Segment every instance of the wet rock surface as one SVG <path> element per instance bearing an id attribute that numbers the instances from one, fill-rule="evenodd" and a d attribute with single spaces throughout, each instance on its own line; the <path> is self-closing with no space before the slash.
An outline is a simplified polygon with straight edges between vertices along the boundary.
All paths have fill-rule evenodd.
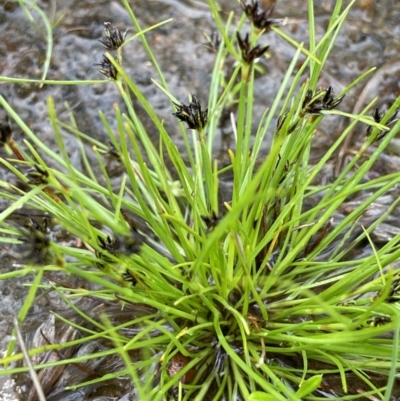
<path id="1" fill-rule="evenodd" d="M 354 7 L 340 34 L 322 75 L 321 86 L 332 86 L 337 94 L 362 73 L 372 67 L 377 67 L 376 72 L 354 88 L 339 109 L 357 112 L 374 97 L 379 96 L 378 104 L 387 107 L 400 95 L 400 40 L 400 3 L 396 0 L 374 1 L 362 0 Z M 172 17 L 173 21 L 147 33 L 146 38 L 156 57 L 171 92 L 177 99 L 185 101 L 189 93 L 194 93 L 205 103 L 215 56 L 201 45 L 206 41 L 204 34 L 210 35 L 215 28 L 209 11 L 204 2 L 192 0 L 137 0 L 130 1 L 143 29 Z M 129 28 L 128 38 L 136 33 L 126 11 L 118 1 L 100 0 L 59 0 L 51 1 L 43 0 L 36 3 L 56 24 L 53 31 L 54 47 L 47 79 L 58 80 L 104 79 L 93 64 L 101 61 L 104 50 L 98 40 L 103 34 L 103 23 L 109 21 L 122 30 Z M 34 132 L 48 144 L 56 149 L 56 143 L 47 116 L 46 98 L 54 97 L 59 119 L 65 121 L 70 117 L 65 103 L 71 108 L 79 130 L 101 141 L 108 139 L 98 114 L 102 110 L 113 128 L 115 102 L 123 109 L 123 105 L 112 82 L 100 82 L 93 85 L 68 86 L 62 85 L 13 84 L 1 82 L 0 91 Z M 39 15 L 33 11 L 37 27 L 28 22 L 23 10 L 14 2 L 6 1 L 0 5 L 0 30 L 5 33 L 0 44 L 0 76 L 41 79 L 47 45 Z M 177 144 L 183 148 L 170 102 L 150 79 L 159 81 L 156 72 L 138 38 L 128 44 L 124 52 L 124 67 L 152 105 Z M 254 127 L 257 127 L 261 114 L 272 102 L 296 49 L 271 32 L 263 37 L 263 43 L 270 44 L 269 57 L 259 61 L 264 72 L 259 74 L 256 84 Z M 0 281 L 1 304 L 0 309 L 0 345 L 4 350 L 10 338 L 13 318 L 19 310 L 27 293 L 26 284 L 32 281 L 32 274 L 22 278 Z M 283 28 L 299 42 L 308 42 L 306 1 L 278 0 L 274 17 L 288 19 Z M 48 320 L 48 309 L 62 307 L 54 293 L 49 293 L 36 304 L 25 324 L 25 330 Z M 347 122 L 344 120 L 330 118 L 325 121 L 316 137 L 315 153 L 323 152 Z M 320 0 L 316 4 L 318 35 L 324 34 L 335 0 Z M 0 263 L 0 273 L 11 272 L 20 261 L 18 253 L 4 246 Z M 217 145 L 222 149 L 220 157 L 225 158 L 227 148 L 232 147 L 232 133 L 228 119 L 221 129 Z M 372 174 L 380 174 L 398 171 L 398 159 L 386 153 Z M 67 148 L 79 167 L 81 162 L 75 138 L 67 132 L 63 132 Z M 0 377 L 0 400 L 17 399 L 7 378 Z M 379 236 L 385 240 L 399 230 L 397 220 L 394 218 L 387 222 L 388 227 Z M 238 4 L 229 0 L 220 1 L 225 17 L 233 9 L 239 10 Z M 348 144 L 349 149 L 362 137 L 364 130 L 359 128 Z M 138 105 L 138 112 L 148 130 L 154 129 Z M 13 124 L 16 141 L 24 137 Z M 0 171 L 3 180 L 14 180 L 4 171 Z M 328 176 L 335 166 L 333 162 L 326 168 Z M 382 204 L 383 210 L 391 201 L 386 199 Z M 268 150 L 268 139 L 263 150 Z"/>

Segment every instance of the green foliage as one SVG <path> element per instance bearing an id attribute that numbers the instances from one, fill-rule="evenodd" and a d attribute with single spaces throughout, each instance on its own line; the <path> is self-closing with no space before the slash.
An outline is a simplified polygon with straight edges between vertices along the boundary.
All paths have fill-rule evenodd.
<path id="1" fill-rule="evenodd" d="M 1 158 L 0 162 L 32 189 L 25 192 L 1 181 L 1 195 L 13 204 L 1 214 L 3 242 L 17 242 L 22 233 L 6 220 L 21 205 L 50 215 L 69 235 L 80 239 L 85 245 L 84 249 L 51 242 L 44 244 L 35 230 L 26 235 L 41 249 L 41 260 L 23 267 L 19 274 L 37 273 L 19 319 L 23 321 L 33 303 L 44 271 L 63 271 L 97 285 L 94 291 L 58 287 L 59 295 L 86 319 L 92 319 L 68 300 L 79 295 L 120 302 L 121 308 L 134 305 L 142 307 L 129 321 L 118 325 L 106 314 L 93 323 L 99 328 L 94 333 L 68 320 L 85 334 L 82 338 L 29 351 L 31 356 L 49 349 L 61 349 L 93 339 L 112 341 L 115 349 L 38 365 L 37 369 L 85 361 L 110 353 L 119 354 L 127 369 L 90 381 L 94 383 L 129 374 L 142 400 L 178 398 L 184 400 L 222 399 L 271 400 L 319 399 L 319 389 L 330 390 L 323 377 L 334 375 L 340 378 L 341 386 L 334 394 L 350 393 L 361 399 L 365 393 L 353 394 L 346 375 L 352 373 L 364 384 L 363 392 L 388 400 L 400 360 L 397 341 L 400 322 L 396 296 L 399 278 L 396 262 L 400 255 L 398 236 L 379 249 L 354 259 L 350 251 L 369 234 L 390 212 L 360 231 L 359 217 L 380 197 L 400 183 L 400 175 L 393 174 L 361 182 L 400 127 L 399 121 L 388 130 L 385 125 L 400 105 L 400 98 L 378 122 L 369 116 L 371 103 L 358 116 L 334 110 L 353 84 L 336 97 L 330 89 L 318 89 L 317 83 L 335 39 L 353 2 L 346 8 L 338 0 L 326 32 L 318 43 L 315 36 L 313 2 L 309 0 L 310 49 L 306 49 L 273 25 L 272 30 L 298 48 L 275 99 L 263 115 L 256 133 L 252 132 L 255 58 L 266 50 L 254 52 L 261 34 L 253 28 L 247 40 L 236 46 L 236 33 L 231 34 L 232 16 L 224 23 L 213 0 L 208 1 L 221 35 L 207 106 L 192 95 L 188 103 L 179 104 L 170 92 L 131 8 L 123 1 L 145 47 L 160 76 L 157 85 L 170 97 L 181 126 L 187 154 L 184 158 L 149 103 L 123 66 L 122 55 L 129 41 L 107 27 L 115 57 L 107 52 L 99 68 L 117 88 L 128 112 L 115 108 L 116 134 L 112 131 L 110 122 L 100 115 L 113 146 L 107 146 L 79 131 L 72 117 L 69 125 L 58 120 L 53 98 L 48 100 L 49 117 L 59 148 L 59 153 L 44 144 L 0 95 L 0 103 L 27 137 L 26 147 L 19 147 L 20 160 Z M 329 184 L 319 183 L 323 168 L 354 127 L 361 122 L 371 125 L 372 133 L 340 174 Z M 333 114 L 348 116 L 350 123 L 316 165 L 311 164 L 311 146 L 319 123 Z M 236 103 L 235 148 L 229 151 L 230 164 L 219 166 L 213 155 L 216 131 L 223 109 Z M 81 146 L 85 172 L 77 170 L 70 160 L 61 135 L 62 128 L 74 134 L 86 145 L 90 144 L 98 165 L 92 166 L 85 147 Z M 332 216 L 349 197 L 372 192 L 338 224 L 332 224 Z M 144 128 L 131 99 L 136 98 L 152 121 L 158 136 L 158 145 Z M 113 186 L 104 154 L 114 154 L 124 172 L 117 187 Z M 21 359 L 12 342 L 2 363 L 6 365 Z M 388 386 L 379 389 L 368 376 L 370 372 L 388 377 Z M 228 57 L 235 57 L 238 65 L 229 73 L 221 69 Z M 267 156 L 260 152 L 268 132 L 274 136 Z M 385 132 L 374 153 L 364 158 L 379 133 Z M 25 164 L 35 167 L 34 179 L 21 173 Z M 122 327 L 140 328 L 132 337 L 121 334 Z M 130 353 L 138 349 L 144 358 L 132 364 Z M 232 185 L 231 197 L 222 198 L 223 189 Z M 301 53 L 306 57 L 300 69 L 296 70 Z M 13 150 L 17 145 L 9 138 L 6 142 Z M 21 367 L 8 370 L 15 373 L 27 370 Z M 229 171 L 233 181 L 229 182 L 223 177 Z"/>

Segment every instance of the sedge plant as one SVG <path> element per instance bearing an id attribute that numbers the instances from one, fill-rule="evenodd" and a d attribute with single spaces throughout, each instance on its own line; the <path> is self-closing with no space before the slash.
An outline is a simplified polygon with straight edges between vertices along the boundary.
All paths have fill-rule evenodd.
<path id="1" fill-rule="evenodd" d="M 381 195 L 390 194 L 400 181 L 398 172 L 364 182 L 364 178 L 400 128 L 395 116 L 400 99 L 385 113 L 374 110 L 370 103 L 358 116 L 338 109 L 343 97 L 372 71 L 368 71 L 340 94 L 318 85 L 321 72 L 353 2 L 346 6 L 338 0 L 324 35 L 317 42 L 312 0 L 308 2 L 310 38 L 307 47 L 288 36 L 258 1 L 241 1 L 243 15 L 222 19 L 216 1 L 208 0 L 220 37 L 209 44 L 217 53 L 207 102 L 194 94 L 182 103 L 173 97 L 134 13 L 126 0 L 122 0 L 137 33 L 131 37 L 107 23 L 102 44 L 107 50 L 98 68 L 118 90 L 126 112 L 115 106 L 115 127 L 99 112 L 111 144 L 103 144 L 78 129 L 71 112 L 70 124 L 59 120 L 53 97 L 47 100 L 49 120 L 59 147 L 57 153 L 42 142 L 2 96 L 0 104 L 28 138 L 23 144 L 13 142 L 10 121 L 2 125 L 2 142 L 17 158 L 2 156 L 0 163 L 26 185 L 22 188 L 1 181 L 1 196 L 11 203 L 1 214 L 2 242 L 11 245 L 23 241 L 31 247 L 30 259 L 17 270 L 1 275 L 0 279 L 16 279 L 29 273 L 36 275 L 18 319 L 21 326 L 40 291 L 55 290 L 81 320 L 56 314 L 57 318 L 80 332 L 79 337 L 68 330 L 58 343 L 43 342 L 21 354 L 13 340 L 1 362 L 6 368 L 1 374 L 30 372 L 39 387 L 45 385 L 39 373 L 112 355 L 122 361 L 118 369 L 69 385 L 69 391 L 113 380 L 129 379 L 127 390 L 141 400 L 271 400 L 366 399 L 390 400 L 400 360 L 398 345 L 400 324 L 398 305 L 400 238 L 397 234 L 380 248 L 374 245 L 370 235 L 397 205 L 398 201 L 366 227 L 359 220 Z M 168 97 L 187 150 L 182 156 L 165 127 L 123 65 L 123 54 L 130 41 L 140 39 L 159 75 L 153 84 Z M 296 53 L 286 72 L 278 92 L 260 120 L 257 131 L 253 132 L 256 61 L 269 49 L 261 44 L 264 32 L 280 36 L 296 47 Z M 348 134 L 361 125 L 369 126 L 364 142 L 337 176 L 325 184 L 319 179 Z M 79 239 L 80 247 L 74 242 L 60 243 L 50 238 L 45 227 L 36 222 L 27 230 L 16 227 L 9 219 L 21 206 L 49 217 L 70 238 Z M 317 164 L 312 161 L 312 145 L 320 122 L 332 115 L 345 116 L 348 123 Z M 215 157 L 215 138 L 224 109 L 236 105 L 231 124 L 235 145 L 229 152 L 229 162 L 221 165 Z M 62 353 L 72 347 L 83 347 L 90 339 L 112 345 L 80 355 L 44 359 L 38 364 L 15 364 L 53 350 Z M 79 137 L 84 171 L 74 168 L 63 141 L 62 129 Z M 94 316 L 73 301 L 86 298 L 112 303 L 117 317 L 124 313 L 124 322 L 105 310 Z M 80 277 L 89 287 L 54 286 L 42 280 L 47 273 Z M 132 101 L 138 101 L 154 124 L 156 140 L 145 130 Z M 348 199 L 368 194 L 338 222 L 333 217 Z M 122 170 L 117 186 L 111 178 L 108 162 L 109 155 Z M 232 70 L 222 68 L 228 59 L 237 60 Z M 268 153 L 262 153 L 262 143 L 272 137 Z M 359 254 L 352 251 L 361 245 L 370 251 Z M 41 84 L 63 84 L 42 80 Z"/>

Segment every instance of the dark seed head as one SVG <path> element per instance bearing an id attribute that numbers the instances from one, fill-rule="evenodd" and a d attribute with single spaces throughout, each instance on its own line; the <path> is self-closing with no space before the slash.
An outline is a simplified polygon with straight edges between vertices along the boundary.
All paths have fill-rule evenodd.
<path id="1" fill-rule="evenodd" d="M 374 316 L 367 320 L 367 324 L 368 324 L 373 327 L 378 327 L 391 322 L 391 318 L 390 317 L 382 316 Z"/>
<path id="2" fill-rule="evenodd" d="M 391 287 L 387 300 L 387 302 L 391 303 L 398 302 L 400 299 L 400 279 L 398 279 L 394 281 Z"/>
<path id="3" fill-rule="evenodd" d="M 142 244 L 143 244 L 144 238 L 142 234 L 140 234 L 134 226 L 130 225 L 131 231 L 128 235 L 116 235 L 113 239 L 109 236 L 105 237 L 99 236 L 97 237 L 100 250 L 95 253 L 97 258 L 100 259 L 106 263 L 112 263 L 115 261 L 108 255 L 112 255 L 118 257 L 124 256 L 128 256 L 139 252 Z M 105 267 L 103 263 L 98 262 L 97 265 L 102 268 Z"/>
<path id="4" fill-rule="evenodd" d="M 221 43 L 221 39 L 217 31 L 215 31 L 211 34 L 213 35 L 209 38 L 207 36 L 208 42 L 204 43 L 203 46 L 211 52 L 216 53 L 217 53 L 220 47 Z"/>
<path id="5" fill-rule="evenodd" d="M 121 47 L 125 40 L 128 30 L 127 30 L 123 33 L 114 26 L 112 28 L 111 23 L 108 22 L 104 22 L 105 28 L 105 37 L 99 40 L 100 42 L 107 50 L 111 51 L 116 50 L 120 47 Z"/>
<path id="6" fill-rule="evenodd" d="M 6 144 L 10 142 L 12 136 L 12 132 L 10 119 L 8 115 L 1 121 L 0 122 L 0 147 L 2 147 Z"/>
<path id="7" fill-rule="evenodd" d="M 240 3 L 242 9 L 248 18 L 257 29 L 264 30 L 269 30 L 272 25 L 280 23 L 282 21 L 271 18 L 274 8 L 275 4 L 272 4 L 269 8 L 263 9 L 260 0 L 253 0 L 249 1 L 245 0 L 241 0 Z"/>
<path id="8" fill-rule="evenodd" d="M 302 105 L 303 111 L 304 114 L 321 115 L 323 110 L 331 110 L 335 108 L 340 104 L 344 97 L 344 95 L 337 97 L 334 96 L 333 88 L 329 86 L 329 88 L 325 90 L 321 89 L 317 90 L 314 95 L 313 91 L 309 90 L 307 92 Z"/>
<path id="9" fill-rule="evenodd" d="M 98 68 L 99 72 L 100 72 L 108 78 L 110 78 L 114 80 L 116 80 L 118 75 L 118 72 L 114 65 L 113 65 L 109 59 L 109 58 L 104 55 L 103 56 L 102 62 L 94 64 L 94 66 L 98 66 L 101 68 Z M 115 61 L 117 61 L 116 58 Z"/>
<path id="10" fill-rule="evenodd" d="M 29 179 L 29 184 L 36 185 L 40 185 L 47 184 L 48 182 L 49 174 L 47 170 L 38 165 L 36 165 L 28 171 L 26 175 Z"/>
<path id="11" fill-rule="evenodd" d="M 254 60 L 260 57 L 264 54 L 265 54 L 269 47 L 269 46 L 260 47 L 260 45 L 256 45 L 255 47 L 251 48 L 249 37 L 249 34 L 247 33 L 243 40 L 238 31 L 236 35 L 237 36 L 237 40 L 240 48 L 243 61 L 248 64 L 253 64 Z"/>
<path id="12" fill-rule="evenodd" d="M 113 260 L 107 255 L 107 253 L 113 255 L 115 254 L 114 243 L 114 241 L 108 236 L 105 238 L 98 236 L 99 247 L 106 252 L 96 250 L 96 257 L 107 263 L 112 263 Z M 97 266 L 101 268 L 104 268 L 104 264 L 99 262 L 98 261 Z"/>
<path id="13" fill-rule="evenodd" d="M 50 250 L 51 245 L 51 241 L 48 235 L 48 223 L 46 219 L 40 224 L 37 219 L 31 218 L 31 223 L 27 229 L 21 229 L 21 235 L 22 235 L 21 239 L 27 248 L 22 254 L 22 258 L 27 260 L 30 264 L 42 264 L 51 263 L 54 258 L 52 253 Z"/>
<path id="14" fill-rule="evenodd" d="M 387 112 L 383 111 L 381 113 L 377 107 L 372 115 L 372 116 L 375 122 L 380 123 Z M 392 116 L 387 120 L 386 125 L 387 126 L 389 127 L 393 125 L 397 120 L 397 114 L 399 113 L 400 109 L 400 108 L 399 108 L 394 111 L 394 112 Z M 387 135 L 388 131 L 389 130 L 381 130 L 377 135 L 375 140 L 378 141 L 382 139 Z M 368 136 L 370 136 L 373 131 L 374 126 L 369 126 L 366 133 L 368 138 Z"/>
<path id="15" fill-rule="evenodd" d="M 174 103 L 178 111 L 172 114 L 183 122 L 187 123 L 189 129 L 202 130 L 206 126 L 207 122 L 207 111 L 209 110 L 202 111 L 200 103 L 194 94 L 192 96 L 192 100 L 188 105 L 182 104 L 178 104 Z"/>
<path id="16" fill-rule="evenodd" d="M 134 276 L 130 270 L 126 269 L 124 273 L 122 275 L 122 279 L 128 282 L 132 283 L 133 286 L 136 285 L 137 281 L 136 277 Z"/>
<path id="17" fill-rule="evenodd" d="M 213 211 L 210 216 L 201 216 L 202 219 L 206 225 L 207 229 L 209 232 L 213 230 L 218 224 L 220 222 L 221 218 Z"/>

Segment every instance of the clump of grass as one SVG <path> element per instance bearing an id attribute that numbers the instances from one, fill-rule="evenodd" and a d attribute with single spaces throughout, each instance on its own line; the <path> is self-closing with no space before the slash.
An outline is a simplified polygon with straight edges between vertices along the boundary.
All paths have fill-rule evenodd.
<path id="1" fill-rule="evenodd" d="M 390 192 L 400 181 L 396 173 L 365 182 L 361 181 L 400 128 L 394 117 L 400 99 L 384 114 L 371 114 L 372 103 L 356 116 L 337 109 L 345 95 L 371 71 L 336 96 L 331 88 L 318 88 L 318 81 L 325 62 L 353 1 L 347 8 L 338 0 L 324 36 L 316 42 L 312 0 L 308 2 L 310 42 L 308 49 L 287 36 L 271 18 L 271 9 L 260 15 L 259 2 L 241 3 L 245 14 L 234 28 L 232 14 L 224 24 L 213 1 L 208 1 L 222 40 L 216 42 L 216 59 L 207 103 L 193 95 L 181 103 L 171 94 L 132 10 L 123 2 L 143 44 L 160 76 L 154 83 L 171 99 L 172 111 L 180 123 L 187 154 L 182 156 L 147 100 L 123 68 L 122 54 L 131 39 L 107 24 L 103 44 L 108 50 L 98 68 L 118 89 L 127 111 L 115 107 L 116 133 L 104 116 L 100 114 L 112 145 L 105 145 L 78 130 L 72 118 L 69 126 L 58 119 L 52 98 L 48 99 L 49 118 L 59 147 L 59 154 L 40 141 L 2 96 L 0 103 L 28 138 L 23 148 L 11 143 L 18 160 L 2 158 L 0 162 L 30 188 L 24 191 L 2 181 L 1 196 L 11 201 L 11 206 L 1 213 L 3 242 L 16 243 L 23 235 L 40 255 L 15 272 L 2 275 L 3 279 L 32 273 L 36 275 L 18 321 L 23 321 L 32 305 L 45 272 L 63 272 L 81 277 L 94 285 L 92 290 L 59 286 L 55 289 L 70 307 L 97 328 L 91 331 L 72 319 L 66 321 L 83 333 L 79 339 L 65 338 L 57 344 L 43 344 L 29 351 L 30 357 L 51 349 L 59 351 L 95 340 L 114 344 L 110 349 L 42 363 L 35 368 L 43 370 L 104 357 L 106 353 L 118 356 L 126 366 L 70 387 L 74 389 L 128 376 L 139 399 L 220 400 L 276 400 L 323 399 L 328 393 L 332 399 L 361 399 L 370 396 L 389 401 L 399 363 L 398 257 L 400 253 L 398 235 L 377 250 L 369 236 L 399 202 L 365 228 L 358 221 L 379 197 Z M 298 48 L 274 101 L 267 107 L 256 133 L 252 132 L 256 60 L 268 50 L 261 37 L 267 28 Z M 49 216 L 69 235 L 82 241 L 84 247 L 60 244 L 51 240 L 37 223 L 28 233 L 17 229 L 6 221 L 21 205 Z M 347 136 L 360 122 L 369 126 L 365 141 L 342 172 L 330 184 L 319 184 L 322 171 Z M 319 123 L 331 115 L 347 116 L 350 122 L 317 164 L 310 163 L 311 147 Z M 232 129 L 236 146 L 229 151 L 230 163 L 221 167 L 214 158 L 214 142 L 221 114 L 233 102 L 238 102 Z M 60 133 L 65 128 L 91 147 L 98 164 L 94 168 L 83 145 L 82 156 L 86 171 L 78 171 L 71 163 Z M 89 297 L 116 304 L 131 317 L 122 324 L 108 312 L 94 317 L 71 302 L 76 297 Z M 137 99 L 153 122 L 158 137 L 156 142 L 144 129 L 131 100 Z M 370 193 L 339 222 L 331 219 L 348 198 Z M 112 185 L 105 154 L 112 154 L 124 170 L 117 188 Z M 6 365 L 23 358 L 22 354 L 14 354 L 14 341 L 1 361 Z M 261 146 L 268 132 L 274 132 L 268 155 L 261 155 Z M 238 60 L 230 75 L 224 75 L 222 67 L 229 56 Z M 352 250 L 363 240 L 371 250 L 355 258 Z M 246 15 L 253 21 L 249 33 L 242 33 Z M 385 386 L 376 386 L 375 376 L 387 378 Z M 14 366 L 7 371 L 16 374 L 29 369 Z M 35 168 L 27 177 L 23 172 L 25 165 Z M 9 131 L 1 142 L 11 146 Z M 140 353 L 139 359 L 131 360 L 133 350 Z M 339 385 L 333 386 L 330 377 L 339 378 Z M 371 143 L 378 145 L 372 154 L 368 154 Z M 305 57 L 301 67 L 296 70 L 300 56 Z M 349 380 L 358 379 L 356 389 Z"/>

